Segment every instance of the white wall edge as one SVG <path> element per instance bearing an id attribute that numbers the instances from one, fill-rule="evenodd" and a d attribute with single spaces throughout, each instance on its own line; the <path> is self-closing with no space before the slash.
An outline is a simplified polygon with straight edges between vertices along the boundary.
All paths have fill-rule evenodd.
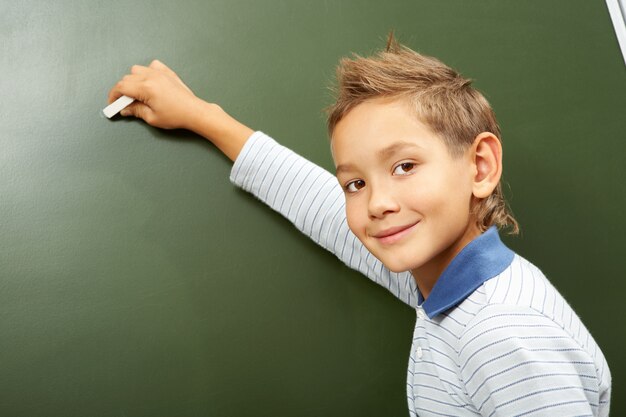
<path id="1" fill-rule="evenodd" d="M 617 37 L 625 64 L 626 64 L 626 0 L 606 0 L 609 11 L 611 18 Z"/>

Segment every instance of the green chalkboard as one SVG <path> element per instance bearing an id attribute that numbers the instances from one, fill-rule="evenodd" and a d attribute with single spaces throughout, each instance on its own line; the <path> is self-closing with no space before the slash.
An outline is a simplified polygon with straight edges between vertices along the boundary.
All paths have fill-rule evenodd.
<path id="1" fill-rule="evenodd" d="M 605 3 L 599 0 L 381 1 L 352 0 L 42 1 L 22 0 L 0 4 L 0 370 L 0 415 L 13 417 L 132 416 L 407 416 L 404 382 L 415 312 L 311 243 L 280 216 L 229 183 L 230 162 L 209 143 L 184 131 L 160 131 L 136 120 L 110 121 L 101 115 L 109 88 L 135 64 L 147 64 L 156 57 L 175 69 L 199 97 L 216 102 L 249 126 L 263 131 L 326 168 L 332 168 L 322 109 L 332 101 L 328 92 L 337 59 L 352 52 L 367 54 L 383 46 L 389 29 L 413 49 L 436 56 L 473 79 L 494 106 L 504 133 L 506 190 L 524 234 L 506 241 L 511 247 L 541 267 L 579 313 L 604 351 L 614 376 L 612 415 L 626 415 L 623 308 L 626 186 L 626 85 L 625 68 Z"/>

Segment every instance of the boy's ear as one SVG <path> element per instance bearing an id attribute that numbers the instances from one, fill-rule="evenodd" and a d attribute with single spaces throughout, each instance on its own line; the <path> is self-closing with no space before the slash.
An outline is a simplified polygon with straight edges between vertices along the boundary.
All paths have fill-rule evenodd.
<path id="1" fill-rule="evenodd" d="M 500 140 L 493 134 L 489 132 L 483 132 L 477 135 L 471 148 L 472 165 L 474 169 L 473 188 L 473 195 L 477 198 L 485 198 L 492 194 L 499 182 L 502 174 L 502 148 Z"/>

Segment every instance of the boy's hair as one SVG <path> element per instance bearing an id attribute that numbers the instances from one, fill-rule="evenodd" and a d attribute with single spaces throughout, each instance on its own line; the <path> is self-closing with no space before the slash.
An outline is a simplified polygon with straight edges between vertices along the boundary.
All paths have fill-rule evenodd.
<path id="1" fill-rule="evenodd" d="M 386 50 L 381 51 L 370 57 L 362 57 L 356 54 L 351 58 L 342 58 L 337 68 L 336 102 L 326 110 L 328 114 L 328 130 L 331 137 L 336 125 L 349 111 L 362 102 L 377 98 L 393 98 L 406 99 L 415 111 L 417 117 L 435 133 L 442 137 L 452 157 L 459 157 L 473 142 L 476 136 L 482 132 L 490 132 L 500 139 L 501 135 L 494 113 L 489 104 L 482 94 L 471 86 L 472 80 L 467 79 L 435 58 L 422 55 L 397 42 L 391 33 L 388 40 Z M 508 209 L 499 183 L 491 195 L 476 202 L 472 209 L 480 230 L 485 231 L 492 225 L 496 225 L 500 228 L 510 227 L 510 234 L 517 234 L 520 230 L 518 224 Z"/>

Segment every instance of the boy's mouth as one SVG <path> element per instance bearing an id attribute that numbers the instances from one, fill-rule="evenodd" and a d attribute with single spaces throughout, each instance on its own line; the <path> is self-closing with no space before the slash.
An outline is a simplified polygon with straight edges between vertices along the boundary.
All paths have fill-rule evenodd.
<path id="1" fill-rule="evenodd" d="M 412 231 L 415 226 L 420 222 L 418 221 L 407 225 L 393 227 L 391 228 L 385 229 L 373 235 L 378 241 L 384 244 L 391 244 L 396 242 L 401 239 Z"/>

